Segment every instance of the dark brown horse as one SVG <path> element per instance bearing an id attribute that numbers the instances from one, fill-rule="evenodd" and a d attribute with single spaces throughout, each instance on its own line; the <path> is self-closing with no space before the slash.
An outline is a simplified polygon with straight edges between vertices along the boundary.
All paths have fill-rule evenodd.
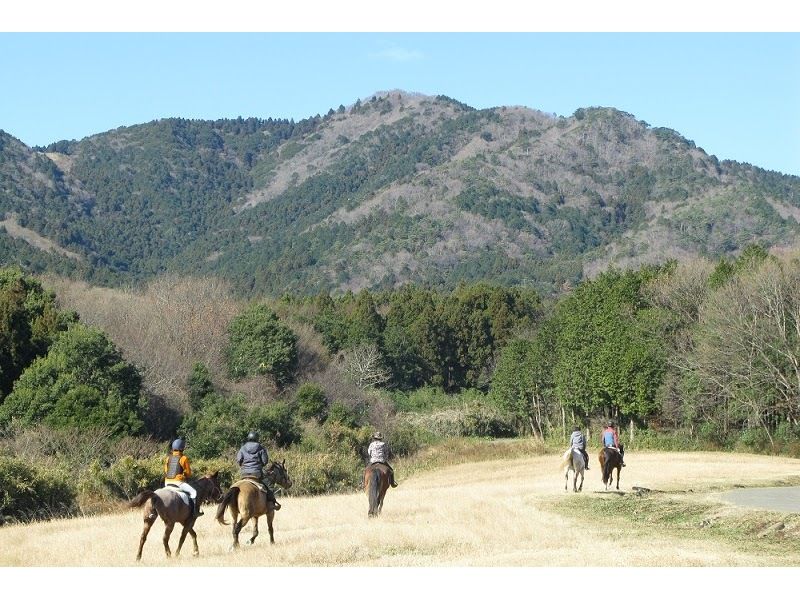
<path id="1" fill-rule="evenodd" d="M 246 544 L 253 544 L 259 534 L 258 525 L 258 518 L 262 515 L 266 515 L 270 539 L 270 543 L 274 544 L 273 522 L 275 510 L 273 502 L 268 502 L 266 493 L 255 483 L 245 478 L 234 483 L 222 499 L 217 509 L 216 518 L 220 524 L 229 525 L 225 518 L 225 510 L 229 508 L 233 518 L 233 525 L 232 529 L 233 539 L 232 549 L 239 549 L 239 533 L 251 518 L 254 520 L 253 534 Z M 271 483 L 287 489 L 291 487 L 292 483 L 285 466 L 285 459 L 281 462 L 271 462 L 263 474 Z"/>
<path id="2" fill-rule="evenodd" d="M 600 466 L 602 474 L 602 478 L 606 491 L 613 482 L 613 470 L 617 469 L 616 488 L 619 491 L 619 484 L 622 465 L 622 457 L 619 451 L 613 448 L 605 447 L 600 451 L 599 456 Z"/>
<path id="3" fill-rule="evenodd" d="M 366 467 L 364 475 L 364 485 L 369 501 L 368 517 L 378 516 L 381 512 L 385 495 L 389 485 L 389 471 L 387 466 L 382 463 L 373 463 Z"/>
<path id="4" fill-rule="evenodd" d="M 196 520 L 190 507 L 182 498 L 179 493 L 168 488 L 161 488 L 155 491 L 147 490 L 140 493 L 130 501 L 129 506 L 133 508 L 144 505 L 143 513 L 144 525 L 136 558 L 137 561 L 141 560 L 142 552 L 147 536 L 158 516 L 165 522 L 165 530 L 163 541 L 166 556 L 170 558 L 169 538 L 176 523 L 182 524 L 183 528 L 175 554 L 179 555 L 187 534 L 191 535 L 194 546 L 193 555 L 198 557 L 199 551 L 196 536 L 193 526 Z M 218 501 L 222 494 L 218 479 L 218 472 L 188 482 L 197 492 L 197 499 L 199 505 L 206 501 Z"/>

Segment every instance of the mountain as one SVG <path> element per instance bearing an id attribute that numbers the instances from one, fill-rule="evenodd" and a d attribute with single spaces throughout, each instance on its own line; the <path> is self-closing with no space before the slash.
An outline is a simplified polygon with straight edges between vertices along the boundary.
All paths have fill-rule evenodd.
<path id="1" fill-rule="evenodd" d="M 612 265 L 626 266 L 696 255 L 716 257 L 735 253 L 754 241 L 768 247 L 795 244 L 800 237 L 800 179 L 734 161 L 720 161 L 671 129 L 654 127 L 614 108 L 583 108 L 566 118 L 519 106 L 476 110 L 454 99 L 392 91 L 301 121 L 248 118 L 211 121 L 166 119 L 33 149 L 0 130 L 0 260 L 35 270 L 54 270 L 105 284 L 141 282 L 165 272 L 223 276 L 245 293 L 319 292 L 391 287 L 409 281 L 447 288 L 462 280 L 486 279 L 506 284 L 532 285 L 549 294 Z"/>

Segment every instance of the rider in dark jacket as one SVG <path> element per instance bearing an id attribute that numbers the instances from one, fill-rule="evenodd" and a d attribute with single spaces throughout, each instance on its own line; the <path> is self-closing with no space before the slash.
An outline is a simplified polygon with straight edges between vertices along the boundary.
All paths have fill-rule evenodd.
<path id="1" fill-rule="evenodd" d="M 240 467 L 240 473 L 243 478 L 247 478 L 254 479 L 263 485 L 266 493 L 268 502 L 274 503 L 275 510 L 279 510 L 281 506 L 277 501 L 274 494 L 268 484 L 263 478 L 263 468 L 268 464 L 268 454 L 266 448 L 259 443 L 259 436 L 257 432 L 252 431 L 248 434 L 246 443 L 239 449 L 236 459 L 237 463 Z"/>

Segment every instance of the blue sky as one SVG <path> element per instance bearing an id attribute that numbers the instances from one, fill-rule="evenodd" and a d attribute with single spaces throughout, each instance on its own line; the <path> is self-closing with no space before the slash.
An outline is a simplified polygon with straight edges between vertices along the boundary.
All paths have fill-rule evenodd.
<path id="1" fill-rule="evenodd" d="M 613 106 L 655 126 L 671 127 L 716 157 L 736 160 L 800 176 L 800 33 L 26 33 L 4 32 L 0 34 L 0 128 L 31 145 L 43 145 L 62 139 L 77 139 L 114 128 L 172 116 L 209 119 L 240 116 L 305 118 L 382 90 L 398 89 L 429 94 L 445 94 L 477 108 L 518 104 L 566 116 L 583 106 Z"/>

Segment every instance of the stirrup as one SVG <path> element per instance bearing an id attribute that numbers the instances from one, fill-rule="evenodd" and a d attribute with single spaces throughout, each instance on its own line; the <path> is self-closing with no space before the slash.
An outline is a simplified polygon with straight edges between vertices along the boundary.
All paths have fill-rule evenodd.
<path id="1" fill-rule="evenodd" d="M 281 507 L 280 503 L 276 502 L 278 501 L 276 500 L 274 501 L 273 502 L 274 506 L 274 510 L 276 510 L 276 511 L 281 509 Z"/>

